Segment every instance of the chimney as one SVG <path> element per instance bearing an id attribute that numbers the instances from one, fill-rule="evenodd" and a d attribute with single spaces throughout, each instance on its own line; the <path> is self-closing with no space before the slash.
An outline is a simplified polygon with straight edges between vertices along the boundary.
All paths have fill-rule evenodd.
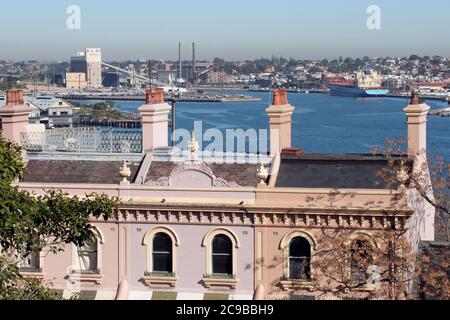
<path id="1" fill-rule="evenodd" d="M 143 151 L 147 151 L 159 148 L 168 147 L 168 128 L 169 124 L 168 115 L 170 112 L 171 108 L 169 104 L 165 103 L 164 98 L 164 93 L 163 89 L 147 89 L 146 94 L 146 103 L 138 109 L 142 118 Z"/>
<path id="2" fill-rule="evenodd" d="M 26 131 L 26 127 L 28 126 L 29 122 L 29 115 L 32 110 L 24 104 L 24 99 L 22 90 L 8 90 L 6 93 L 6 105 L 0 109 L 0 116 L 2 123 L 2 136 L 6 139 L 15 142 L 21 146 L 21 133 Z"/>
<path id="3" fill-rule="evenodd" d="M 418 93 L 413 91 L 411 97 L 411 101 L 409 105 L 403 109 L 407 117 L 408 135 L 408 152 L 410 155 L 415 157 L 421 154 L 425 155 L 426 159 L 427 137 L 427 117 L 430 107 L 426 104 L 421 102 L 420 97 Z"/>
<path id="4" fill-rule="evenodd" d="M 24 103 L 23 92 L 20 90 L 11 90 L 6 92 L 6 106 L 24 105 Z"/>
<path id="5" fill-rule="evenodd" d="M 266 109 L 266 111 L 269 117 L 270 137 L 270 155 L 276 155 L 286 148 L 291 148 L 291 138 L 292 114 L 296 109 L 288 103 L 287 94 L 287 90 L 283 88 L 284 89 L 274 89 L 273 104 Z"/>

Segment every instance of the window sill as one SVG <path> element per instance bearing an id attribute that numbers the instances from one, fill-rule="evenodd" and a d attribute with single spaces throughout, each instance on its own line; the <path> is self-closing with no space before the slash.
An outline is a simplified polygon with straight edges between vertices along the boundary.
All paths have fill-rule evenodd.
<path id="1" fill-rule="evenodd" d="M 228 287 L 232 289 L 235 289 L 238 283 L 238 281 L 235 277 L 231 278 L 221 277 L 204 277 L 203 279 L 204 285 L 207 289 L 213 286 L 217 286 Z"/>
<path id="2" fill-rule="evenodd" d="M 167 285 L 171 287 L 175 287 L 177 283 L 178 279 L 177 277 L 173 276 L 145 275 L 143 278 L 145 283 L 147 286 L 156 285 Z"/>
<path id="3" fill-rule="evenodd" d="M 377 287 L 373 285 L 366 285 L 359 287 L 350 289 L 350 291 L 357 292 L 375 292 L 377 289 Z"/>
<path id="4" fill-rule="evenodd" d="M 45 275 L 45 273 L 39 271 L 39 272 L 21 271 L 20 270 L 20 274 L 25 278 L 29 278 L 44 279 Z"/>
<path id="5" fill-rule="evenodd" d="M 303 290 L 314 291 L 314 287 L 312 282 L 307 280 L 291 280 L 287 279 L 285 280 L 281 280 L 280 283 L 282 287 L 282 289 L 286 291 L 294 289 L 295 290 Z"/>
<path id="6" fill-rule="evenodd" d="M 74 284 L 77 282 L 92 282 L 96 284 L 101 284 L 103 279 L 103 275 L 98 273 L 99 274 L 91 273 L 73 273 L 69 274 L 69 276 L 70 281 Z"/>

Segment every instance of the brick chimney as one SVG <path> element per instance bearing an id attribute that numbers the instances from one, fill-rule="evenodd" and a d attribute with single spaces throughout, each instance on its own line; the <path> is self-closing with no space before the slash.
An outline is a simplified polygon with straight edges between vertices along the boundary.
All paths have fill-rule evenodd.
<path id="1" fill-rule="evenodd" d="M 270 155 L 276 155 L 286 148 L 291 148 L 291 136 L 292 114 L 296 109 L 288 103 L 287 94 L 287 89 L 274 89 L 272 105 L 267 108 L 266 111 L 269 117 L 270 139 Z"/>
<path id="2" fill-rule="evenodd" d="M 168 126 L 169 124 L 168 115 L 172 107 L 164 101 L 164 91 L 161 89 L 151 90 L 153 89 L 147 89 L 146 94 L 146 104 L 143 105 L 138 109 L 142 117 L 143 150 L 146 151 L 168 146 Z"/>
<path id="3" fill-rule="evenodd" d="M 420 95 L 416 92 L 412 92 L 411 101 L 409 105 L 403 109 L 407 117 L 408 133 L 408 153 L 412 156 L 416 156 L 422 153 L 426 158 L 427 140 L 427 117 L 430 107 L 426 104 L 421 102 Z"/>
<path id="4" fill-rule="evenodd" d="M 6 93 L 6 105 L 0 109 L 0 116 L 2 123 L 2 136 L 6 139 L 15 142 L 20 145 L 21 143 L 21 133 L 25 131 L 29 123 L 29 114 L 33 110 L 24 104 L 24 99 L 22 90 L 8 90 Z"/>

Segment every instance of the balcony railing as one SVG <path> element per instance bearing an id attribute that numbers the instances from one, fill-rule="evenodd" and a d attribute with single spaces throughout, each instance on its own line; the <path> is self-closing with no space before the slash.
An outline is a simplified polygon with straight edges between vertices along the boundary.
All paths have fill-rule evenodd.
<path id="1" fill-rule="evenodd" d="M 41 152 L 58 152 L 93 153 L 142 153 L 142 130 L 98 130 L 94 128 L 61 128 L 59 129 L 49 129 L 39 132 L 27 132 L 21 133 L 21 140 L 23 148 L 28 151 Z"/>

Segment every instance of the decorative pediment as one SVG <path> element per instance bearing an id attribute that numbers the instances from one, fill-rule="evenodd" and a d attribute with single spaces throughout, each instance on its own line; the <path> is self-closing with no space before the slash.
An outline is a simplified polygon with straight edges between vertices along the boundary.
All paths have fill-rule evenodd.
<path id="1" fill-rule="evenodd" d="M 173 169 L 169 177 L 163 177 L 155 181 L 150 181 L 146 183 L 146 185 L 163 187 L 174 187 L 205 188 L 228 188 L 243 187 L 235 182 L 229 182 L 221 178 L 216 177 L 211 169 L 205 163 L 196 161 L 187 161 L 182 163 Z"/>

